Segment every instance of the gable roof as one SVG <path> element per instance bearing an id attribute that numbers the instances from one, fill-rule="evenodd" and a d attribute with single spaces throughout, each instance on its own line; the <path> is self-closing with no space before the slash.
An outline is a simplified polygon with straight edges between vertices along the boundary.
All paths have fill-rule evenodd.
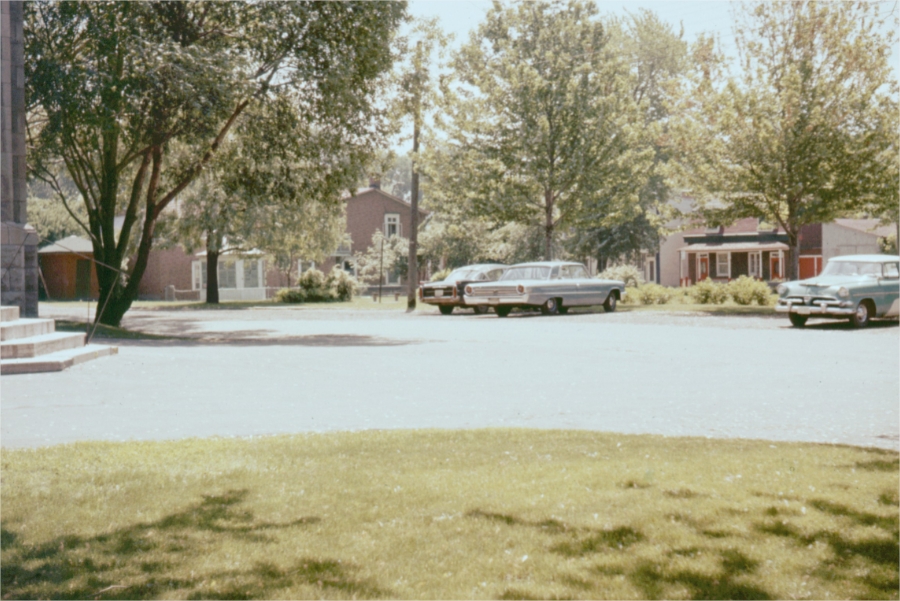
<path id="1" fill-rule="evenodd" d="M 91 241 L 85 238 L 77 236 L 70 236 L 63 239 L 59 240 L 53 244 L 38 250 L 38 254 L 59 253 L 70 253 L 93 254 L 93 247 Z"/>
<path id="2" fill-rule="evenodd" d="M 385 192 L 379 188 L 368 188 L 358 192 L 356 195 L 345 198 L 345 202 L 362 199 L 363 197 L 373 195 L 380 196 L 408 210 L 412 209 L 410 203 L 396 196 Z M 428 215 L 430 212 L 418 207 L 418 212 L 423 216 Z"/>
<path id="3" fill-rule="evenodd" d="M 880 237 L 886 237 L 895 233 L 896 229 L 896 225 L 882 225 L 878 219 L 871 218 L 869 219 L 835 219 L 836 224 L 846 228 L 874 235 Z"/>

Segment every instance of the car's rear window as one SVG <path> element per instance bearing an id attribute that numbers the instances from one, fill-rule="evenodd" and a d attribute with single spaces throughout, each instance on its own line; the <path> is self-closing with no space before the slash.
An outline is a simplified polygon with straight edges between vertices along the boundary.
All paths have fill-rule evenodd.
<path id="1" fill-rule="evenodd" d="M 550 267 L 544 266 L 523 266 L 510 268 L 503 273 L 500 280 L 540 280 L 547 279 L 550 272 Z"/>

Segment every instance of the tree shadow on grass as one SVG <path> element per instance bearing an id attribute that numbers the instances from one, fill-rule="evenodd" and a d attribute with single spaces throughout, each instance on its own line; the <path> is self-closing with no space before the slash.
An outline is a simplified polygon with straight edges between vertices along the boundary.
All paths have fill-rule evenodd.
<path id="1" fill-rule="evenodd" d="M 241 506 L 248 494 L 244 489 L 217 495 L 206 495 L 200 502 L 152 522 L 137 523 L 95 536 L 63 535 L 39 545 L 28 544 L 21 535 L 4 525 L 2 529 L 2 571 L 0 575 L 3 599 L 36 598 L 72 599 L 152 599 L 173 595 L 195 599 L 209 598 L 248 599 L 271 597 L 276 591 L 298 585 L 310 585 L 321 589 L 320 597 L 330 590 L 342 595 L 375 598 L 390 595 L 370 582 L 354 578 L 356 567 L 326 558 L 302 558 L 287 568 L 261 562 L 250 568 L 204 572 L 187 578 L 174 576 L 185 561 L 208 551 L 211 536 L 218 542 L 225 538 L 240 543 L 272 543 L 278 534 L 317 523 L 321 519 L 310 515 L 286 522 L 261 521 Z"/>
<path id="2" fill-rule="evenodd" d="M 614 566 L 594 566 L 586 578 L 568 573 L 560 574 L 554 579 L 578 591 L 577 595 L 604 592 L 591 577 L 624 576 L 648 598 L 665 598 L 671 595 L 674 587 L 689 589 L 690 599 L 771 599 L 771 595 L 764 589 L 742 582 L 739 578 L 752 574 L 760 563 L 735 549 L 716 550 L 704 549 L 705 553 L 718 553 L 721 569 L 713 576 L 687 570 L 671 572 L 657 565 L 647 562 L 638 563 L 636 567 Z M 511 526 L 538 529 L 550 537 L 549 550 L 566 558 L 575 559 L 603 553 L 628 553 L 628 548 L 641 542 L 651 542 L 640 530 L 627 526 L 605 529 L 572 526 L 558 520 L 528 520 L 507 514 L 475 510 L 467 512 L 467 517 L 489 520 Z M 500 595 L 499 599 L 539 599 L 547 596 L 521 588 L 508 588 Z M 694 549 L 684 554 L 692 556 L 700 549 Z"/>

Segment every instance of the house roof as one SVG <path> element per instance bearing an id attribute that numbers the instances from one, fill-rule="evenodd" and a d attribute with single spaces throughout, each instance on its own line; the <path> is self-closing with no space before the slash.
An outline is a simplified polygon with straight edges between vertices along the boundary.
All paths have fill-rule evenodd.
<path id="1" fill-rule="evenodd" d="M 77 236 L 69 236 L 69 237 L 59 240 L 53 244 L 38 250 L 38 254 L 63 253 L 70 253 L 93 254 L 93 248 L 92 243 L 88 239 Z"/>
<path id="2" fill-rule="evenodd" d="M 345 201 L 357 200 L 367 195 L 374 194 L 379 195 L 407 209 L 411 208 L 411 204 L 398 197 L 388 193 L 379 188 L 367 188 L 369 189 L 360 190 L 356 195 L 345 198 Z M 430 212 L 418 207 L 419 214 L 424 216 L 429 214 Z"/>
<path id="3" fill-rule="evenodd" d="M 737 242 L 715 243 L 702 243 L 685 246 L 679 249 L 681 251 L 687 250 L 693 252 L 747 252 L 777 250 L 789 250 L 789 246 L 781 242 L 767 241 L 769 242 Z"/>
<path id="4" fill-rule="evenodd" d="M 880 237 L 886 237 L 896 232 L 896 224 L 884 225 L 877 219 L 836 219 L 835 223 L 843 227 L 870 234 Z"/>

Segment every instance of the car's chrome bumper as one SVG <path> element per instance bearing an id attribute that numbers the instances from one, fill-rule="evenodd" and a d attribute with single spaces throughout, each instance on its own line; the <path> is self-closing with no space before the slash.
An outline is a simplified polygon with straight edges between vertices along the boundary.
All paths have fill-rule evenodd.
<path id="1" fill-rule="evenodd" d="M 420 299 L 423 303 L 435 305 L 447 305 L 462 306 L 466 304 L 463 299 L 459 297 L 448 296 L 446 297 L 425 297 Z"/>
<path id="2" fill-rule="evenodd" d="M 799 315 L 820 316 L 848 317 L 854 314 L 855 310 L 852 301 L 843 301 L 839 304 L 827 303 L 821 303 L 809 305 L 788 301 L 779 300 L 774 310 L 779 313 L 791 313 Z"/>
<path id="3" fill-rule="evenodd" d="M 470 305 L 501 306 L 506 305 L 517 306 L 535 304 L 530 301 L 530 295 L 525 295 L 507 295 L 494 297 L 484 296 L 475 296 L 465 295 L 465 304 Z"/>

